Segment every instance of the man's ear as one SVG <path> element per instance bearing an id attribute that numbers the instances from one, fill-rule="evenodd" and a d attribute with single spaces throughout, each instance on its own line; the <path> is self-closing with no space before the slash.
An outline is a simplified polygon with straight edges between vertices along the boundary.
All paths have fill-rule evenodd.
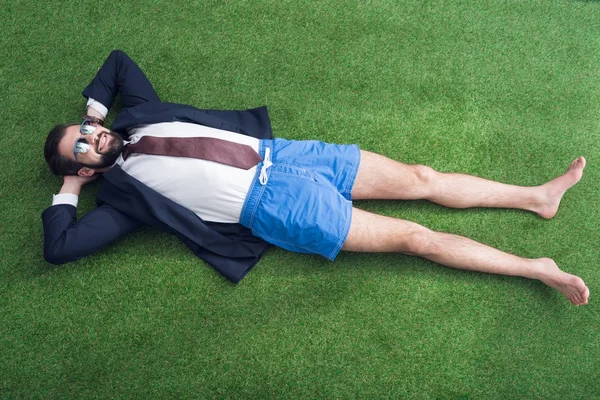
<path id="1" fill-rule="evenodd" d="M 93 169 L 87 167 L 83 167 L 77 172 L 78 176 L 85 177 L 89 177 L 93 176 L 96 171 Z"/>

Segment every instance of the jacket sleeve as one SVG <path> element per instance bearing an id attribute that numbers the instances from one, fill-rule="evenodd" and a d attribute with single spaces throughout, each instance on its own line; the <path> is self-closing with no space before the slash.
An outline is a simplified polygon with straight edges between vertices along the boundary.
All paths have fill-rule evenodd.
<path id="1" fill-rule="evenodd" d="M 144 73 L 139 67 L 127 54 L 120 50 L 114 50 L 109 55 L 90 83 L 82 93 L 85 98 L 92 98 L 102 104 L 109 110 L 117 95 L 120 94 L 123 106 L 125 108 L 133 107 L 146 102 L 160 102 L 158 95 Z"/>
<path id="2" fill-rule="evenodd" d="M 105 204 L 87 213 L 78 222 L 75 206 L 62 204 L 49 207 L 42 214 L 42 218 L 44 230 L 44 259 L 48 262 L 56 265 L 74 261 L 93 253 L 120 237 L 125 235 L 140 227 L 143 223 L 120 212 L 109 205 Z"/>

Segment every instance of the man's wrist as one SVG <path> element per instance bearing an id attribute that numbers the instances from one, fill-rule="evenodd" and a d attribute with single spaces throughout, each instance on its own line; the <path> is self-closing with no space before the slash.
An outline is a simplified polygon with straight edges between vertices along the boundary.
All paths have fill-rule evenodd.
<path id="1" fill-rule="evenodd" d="M 77 207 L 78 203 L 78 196 L 74 194 L 70 193 L 61 193 L 63 194 L 59 194 L 53 195 L 52 205 L 58 205 L 62 204 L 71 205 L 75 207 Z"/>
<path id="2" fill-rule="evenodd" d="M 86 106 L 87 113 L 88 115 L 96 117 L 103 120 L 105 119 L 108 113 L 108 109 L 101 103 L 92 98 L 89 98 L 87 103 Z"/>
<path id="3" fill-rule="evenodd" d="M 59 193 L 60 194 L 72 194 L 76 196 L 80 195 L 81 188 L 81 184 L 73 180 L 69 180 L 64 182 Z"/>

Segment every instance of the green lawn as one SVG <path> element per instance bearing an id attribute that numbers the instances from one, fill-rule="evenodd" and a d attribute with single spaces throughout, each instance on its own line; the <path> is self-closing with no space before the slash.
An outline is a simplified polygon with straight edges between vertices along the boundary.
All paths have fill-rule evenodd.
<path id="1" fill-rule="evenodd" d="M 0 197 L 0 398 L 292 398 L 600 399 L 600 323 L 596 295 L 600 290 L 598 243 L 600 174 L 600 3 L 596 1 L 459 1 L 429 2 L 401 0 L 294 1 L 282 0 L 126 1 L 79 1 L 45 2 L 6 0 L 0 5 Z M 272 249 L 238 286 L 227 282 L 173 237 L 146 227 L 84 260 L 57 267 L 43 261 L 41 214 L 63 182 L 49 173 L 42 152 L 46 134 L 55 123 L 77 121 L 85 109 L 81 91 L 111 50 L 116 48 L 124 49 L 145 71 L 163 100 L 219 109 L 241 109 L 268 105 L 276 137 L 353 143 L 408 163 L 425 163 L 441 171 L 462 172 L 520 185 L 537 185 L 562 173 L 573 159 L 583 154 L 589 162 L 582 181 L 568 192 L 555 219 L 547 220 L 521 210 L 452 210 L 426 202 L 359 202 L 358 207 L 420 223 L 436 230 L 457 233 L 527 258 L 551 257 L 565 270 L 583 277 L 591 291 L 590 305 L 576 308 L 558 293 L 536 281 L 446 269 L 424 260 L 401 255 L 341 254 L 334 264 L 322 258 Z M 94 207 L 96 182 L 81 193 L 79 215 Z"/>

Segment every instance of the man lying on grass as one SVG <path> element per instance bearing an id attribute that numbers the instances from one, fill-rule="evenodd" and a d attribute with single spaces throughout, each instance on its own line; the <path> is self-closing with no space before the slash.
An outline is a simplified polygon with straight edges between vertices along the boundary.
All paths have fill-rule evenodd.
<path id="1" fill-rule="evenodd" d="M 290 141 L 274 138 L 265 107 L 242 111 L 199 110 L 190 106 L 161 102 L 149 81 L 136 64 L 123 51 L 113 51 L 83 93 L 88 100 L 87 115 L 81 124 L 55 126 L 48 135 L 45 147 L 45 157 L 53 173 L 64 176 L 63 188 L 53 199 L 53 205 L 43 212 L 45 260 L 57 264 L 78 260 L 144 224 L 150 224 L 178 236 L 193 252 L 234 282 L 238 282 L 258 261 L 271 244 L 296 252 L 319 254 L 333 261 L 340 251 L 369 252 L 397 252 L 422 257 L 453 268 L 537 279 L 561 292 L 576 306 L 588 303 L 589 290 L 581 278 L 561 271 L 551 258 L 528 259 L 509 254 L 461 236 L 433 231 L 415 223 L 365 212 L 353 206 L 352 200 L 367 199 L 429 200 L 444 206 L 458 208 L 481 207 L 515 208 L 528 210 L 548 219 L 556 215 L 563 194 L 581 179 L 585 163 L 583 156 L 574 160 L 563 175 L 537 187 L 518 187 L 461 174 L 441 173 L 422 165 L 407 165 L 350 145 L 336 145 L 313 141 Z M 81 187 L 99 175 L 105 176 L 97 194 L 98 207 L 76 221 L 76 207 Z M 103 121 L 117 94 L 121 95 L 123 107 L 110 130 L 103 126 Z"/>

